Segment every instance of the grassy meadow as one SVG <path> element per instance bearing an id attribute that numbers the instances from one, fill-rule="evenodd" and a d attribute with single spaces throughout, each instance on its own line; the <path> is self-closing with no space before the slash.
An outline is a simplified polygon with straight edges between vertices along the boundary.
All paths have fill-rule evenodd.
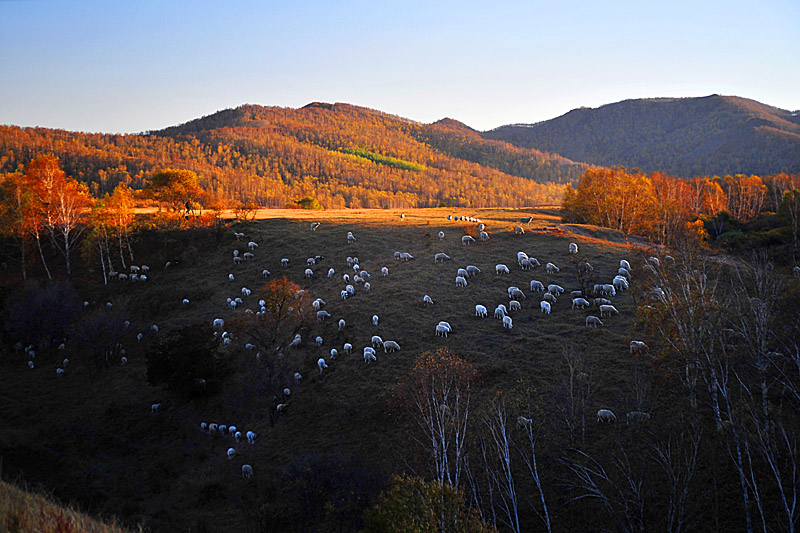
<path id="1" fill-rule="evenodd" d="M 73 285 L 94 310 L 110 300 L 132 323 L 123 343 L 128 361 L 98 372 L 66 343 L 65 350 L 37 354 L 35 369 L 30 370 L 21 351 L 0 359 L 0 382 L 4 383 L 0 408 L 0 444 L 4 478 L 49 486 L 58 498 L 104 516 L 114 515 L 131 528 L 140 525 L 153 530 L 215 531 L 228 530 L 346 531 L 359 528 L 362 510 L 375 503 L 393 473 L 412 472 L 428 478 L 427 459 L 414 440 L 423 437 L 416 426 L 393 406 L 392 393 L 421 352 L 446 347 L 476 366 L 481 376 L 472 401 L 478 406 L 495 392 L 523 382 L 533 387 L 539 405 L 553 431 L 563 431 L 557 407 L 564 393 L 565 353 L 582 355 L 592 382 L 585 442 L 599 450 L 610 433 L 637 431 L 630 427 L 597 425 L 592 418 L 597 409 L 610 408 L 623 420 L 627 410 L 652 411 L 634 391 L 639 362 L 629 354 L 636 294 L 642 253 L 600 230 L 583 227 L 580 235 L 564 232 L 555 209 L 425 209 L 406 211 L 404 220 L 396 210 L 328 211 L 262 211 L 256 220 L 219 229 L 166 236 L 142 236 L 135 246 L 137 263 L 151 266 L 148 283 L 113 282 L 103 287 L 100 272 L 84 273 L 85 282 Z M 302 384 L 286 383 L 292 390 L 288 409 L 271 425 L 272 399 L 260 377 L 262 371 L 252 352 L 243 349 L 244 339 L 236 338 L 226 352 L 235 365 L 218 395 L 186 401 L 146 381 L 145 353 L 156 339 L 181 326 L 223 318 L 228 325 L 242 309 L 232 311 L 225 302 L 247 287 L 253 290 L 244 307 L 256 309 L 264 267 L 275 277 L 285 276 L 324 301 L 331 318 L 322 322 L 311 317 L 301 331 L 303 345 L 286 350 L 292 371 L 303 373 Z M 610 283 L 624 257 L 634 266 L 632 288 L 611 299 L 621 314 L 605 319 L 602 329 L 585 328 L 584 318 L 598 309 L 572 310 L 569 291 L 578 288 L 576 261 L 589 260 L 597 282 Z M 341 301 L 348 256 L 358 256 L 361 267 L 372 275 L 370 293 L 357 284 L 354 297 Z M 518 286 L 527 294 L 522 310 L 512 312 L 513 330 L 504 329 L 491 312 L 500 303 L 508 304 L 507 287 Z M 255 445 L 199 432 L 200 421 L 232 425 L 258 433 Z M 528 291 L 532 278 L 566 288 L 548 317 L 539 311 L 540 294 Z M 361 354 L 374 334 L 399 343 L 401 351 L 387 354 L 378 348 L 377 361 L 366 365 Z M 447 214 L 473 216 L 484 222 L 492 239 L 462 247 L 461 235 L 477 235 L 475 223 L 447 220 Z M 523 272 L 517 264 L 517 251 L 560 266 L 561 272 L 549 276 L 542 267 Z M 566 508 L 560 525 L 567 527 L 592 519 L 589 507 Z M 482 271 L 464 288 L 455 287 L 456 269 L 475 264 Z M 234 266 L 232 250 L 246 251 L 249 240 L 259 243 L 254 259 Z M 555 476 L 555 453 L 549 457 L 546 437 L 542 445 L 543 477 Z M 312 279 L 305 279 L 306 257 L 324 255 Z M 454 327 L 448 338 L 435 337 L 433 328 L 444 319 Z M 535 215 L 523 235 L 514 235 L 513 227 L 528 215 Z M 392 259 L 395 251 L 411 253 L 416 260 L 401 263 Z M 555 477 L 547 490 L 555 506 L 560 498 Z M 256 472 L 252 480 L 241 477 L 241 464 L 251 464 Z M 63 355 L 71 359 L 63 378 L 55 374 Z M 474 305 L 484 304 L 490 317 L 475 318 Z M 452 260 L 434 265 L 436 252 L 446 252 Z M 524 512 L 531 527 L 540 525 L 531 508 Z M 320 374 L 315 363 L 323 355 L 330 368 Z M 509 266 L 510 275 L 495 275 L 498 262 Z M 578 257 L 569 254 L 569 242 L 579 243 Z M 238 449 L 233 461 L 225 457 L 228 446 Z M 177 267 L 164 269 L 165 261 L 181 258 Z M 345 341 L 354 345 L 353 355 L 342 353 Z M 340 350 L 335 362 L 328 357 L 331 347 Z M 162 403 L 159 413 L 150 414 L 151 403 Z M 345 332 L 336 331 L 339 318 L 346 320 Z M 345 242 L 348 230 L 356 236 L 356 244 Z M 317 334 L 325 339 L 322 348 L 312 343 Z M 435 301 L 433 306 L 422 305 L 425 293 Z M 311 221 L 321 221 L 319 229 L 310 231 Z M 331 266 L 337 271 L 331 280 L 325 276 Z M 373 315 L 381 317 L 377 328 L 370 323 Z M 233 231 L 246 234 L 238 242 Z"/>

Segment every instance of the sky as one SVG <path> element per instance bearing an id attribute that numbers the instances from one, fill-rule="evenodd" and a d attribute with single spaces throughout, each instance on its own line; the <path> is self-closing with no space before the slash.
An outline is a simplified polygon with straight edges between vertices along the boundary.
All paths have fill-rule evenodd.
<path id="1" fill-rule="evenodd" d="M 244 103 L 297 108 L 314 101 L 352 103 L 427 123 L 449 116 L 481 131 L 512 123 L 531 123 L 557 117 L 577 107 L 595 107 L 630 98 L 705 96 L 711 94 L 737 95 L 789 110 L 800 109 L 800 0 L 652 2 L 639 0 L 459 1 L 269 1 L 240 2 L 172 1 L 122 2 L 70 0 L 0 0 L 0 124 L 48 127 L 87 132 L 132 133 L 165 128 Z"/>

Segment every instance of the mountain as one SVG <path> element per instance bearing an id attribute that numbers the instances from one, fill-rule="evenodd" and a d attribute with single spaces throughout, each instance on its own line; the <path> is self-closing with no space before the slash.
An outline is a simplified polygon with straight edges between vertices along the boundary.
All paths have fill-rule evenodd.
<path id="1" fill-rule="evenodd" d="M 91 134 L 41 128 L 0 127 L 0 172 L 12 172 L 40 153 L 55 153 L 68 175 L 89 184 L 94 195 L 106 194 L 122 181 L 138 189 L 153 171 L 167 167 L 190 169 L 198 173 L 201 185 L 214 196 L 279 208 L 306 196 L 314 196 L 325 207 L 423 207 L 444 204 L 463 206 L 517 206 L 559 202 L 564 183 L 577 181 L 587 166 L 537 149 L 519 148 L 501 141 L 489 140 L 460 123 L 448 119 L 432 124 L 424 124 L 383 112 L 347 104 L 314 102 L 298 109 L 250 105 L 224 110 L 180 125 L 138 135 Z"/>
<path id="2" fill-rule="evenodd" d="M 702 175 L 749 174 L 769 174 L 800 171 L 800 112 L 791 112 L 740 97 L 712 95 L 699 98 L 668 98 L 628 100 L 600 107 L 575 109 L 558 118 L 534 124 L 519 124 L 503 126 L 482 134 L 485 139 L 506 141 L 516 146 L 556 152 L 571 159 L 596 165 L 636 167 L 648 172 L 659 171 L 682 177 Z"/>

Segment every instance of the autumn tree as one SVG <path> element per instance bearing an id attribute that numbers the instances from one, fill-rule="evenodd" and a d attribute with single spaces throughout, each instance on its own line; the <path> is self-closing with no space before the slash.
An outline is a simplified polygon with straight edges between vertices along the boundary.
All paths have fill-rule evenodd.
<path id="1" fill-rule="evenodd" d="M 32 216 L 33 196 L 30 190 L 25 187 L 24 176 L 18 172 L 4 176 L 0 182 L 0 234 L 9 236 L 16 242 L 20 252 L 21 267 L 23 279 L 27 279 L 27 252 L 28 222 Z"/>
<path id="2" fill-rule="evenodd" d="M 116 235 L 118 243 L 120 259 L 123 268 L 127 268 L 125 260 L 125 253 L 123 249 L 123 243 L 126 248 L 131 262 L 135 261 L 130 241 L 130 232 L 134 219 L 134 200 L 133 191 L 124 183 L 120 183 L 115 189 L 106 202 L 106 206 L 109 216 L 109 225 L 113 230 Z"/>
<path id="3" fill-rule="evenodd" d="M 204 197 L 204 191 L 198 183 L 198 175 L 193 171 L 181 169 L 166 169 L 154 173 L 141 192 L 143 198 L 151 199 L 173 211 L 177 212 L 186 209 L 187 206 Z"/>

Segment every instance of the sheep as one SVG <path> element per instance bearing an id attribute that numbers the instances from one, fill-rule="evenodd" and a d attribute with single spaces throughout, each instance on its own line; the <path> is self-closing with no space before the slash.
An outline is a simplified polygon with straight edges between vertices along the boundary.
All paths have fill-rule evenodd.
<path id="1" fill-rule="evenodd" d="M 800 266 L 794 266 L 793 269 L 793 275 L 796 277 L 800 277 Z"/>
<path id="2" fill-rule="evenodd" d="M 128 360 L 126 356 L 122 356 L 120 360 L 121 367 L 127 364 Z"/>
<path id="3" fill-rule="evenodd" d="M 319 310 L 321 311 L 317 311 L 317 319 L 321 321 L 332 316 L 328 312 L 324 310 Z"/>
<path id="4" fill-rule="evenodd" d="M 276 411 L 278 414 L 282 414 L 287 408 L 288 410 L 289 404 L 287 403 L 281 403 L 276 406 Z"/>
<path id="5" fill-rule="evenodd" d="M 29 360 L 28 363 L 27 363 L 30 369 L 34 369 L 35 367 L 34 362 Z"/>
<path id="6" fill-rule="evenodd" d="M 616 422 L 617 418 L 615 414 L 611 410 L 605 409 L 600 409 L 597 413 L 597 423 L 606 422 Z"/>
<path id="7" fill-rule="evenodd" d="M 226 453 L 228 460 L 232 460 L 235 456 L 236 454 L 236 450 L 233 448 L 229 448 Z"/>
<path id="8" fill-rule="evenodd" d="M 129 279 L 130 279 L 131 282 L 135 282 L 139 281 L 139 274 L 131 274 Z"/>
<path id="9" fill-rule="evenodd" d="M 137 334 L 137 341 L 141 341 L 143 337 L 143 335 L 141 332 Z"/>
<path id="10" fill-rule="evenodd" d="M 524 229 L 520 226 L 515 226 L 514 230 L 514 234 L 517 235 L 525 234 L 524 233 Z"/>
<path id="11" fill-rule="evenodd" d="M 69 362 L 69 360 L 68 358 L 64 358 L 62 362 L 62 367 L 66 368 Z"/>
<path id="12" fill-rule="evenodd" d="M 342 290 L 340 294 L 341 294 L 341 298 L 342 300 L 346 300 L 349 296 L 349 294 L 346 290 Z"/>
<path id="13" fill-rule="evenodd" d="M 153 333 L 158 333 L 159 329 L 157 325 L 153 324 L 150 328 Z"/>
<path id="14" fill-rule="evenodd" d="M 345 283 L 349 284 L 351 280 L 350 275 L 348 274 L 344 274 L 342 278 Z"/>
<path id="15" fill-rule="evenodd" d="M 215 318 L 212 323 L 213 328 L 218 329 L 223 329 L 224 325 L 224 320 L 221 318 Z"/>
<path id="16" fill-rule="evenodd" d="M 300 345 L 302 341 L 301 335 L 299 333 L 294 336 L 294 337 L 292 341 L 290 342 L 289 346 L 292 347 L 296 347 Z"/>
<path id="17" fill-rule="evenodd" d="M 448 332 L 452 332 L 452 326 L 448 323 L 450 322 L 443 321 L 441 321 L 437 324 L 447 328 Z"/>
<path id="18" fill-rule="evenodd" d="M 363 351 L 363 354 L 365 363 L 369 363 L 372 361 L 376 361 L 376 354 L 375 350 L 371 347 L 365 347 Z"/>
<path id="19" fill-rule="evenodd" d="M 318 222 L 312 222 L 310 225 L 310 227 L 311 231 L 315 231 L 320 227 L 321 223 L 317 221 Z"/>
<path id="20" fill-rule="evenodd" d="M 502 273 L 505 274 L 509 274 L 509 270 L 507 266 L 504 264 L 497 264 L 495 268 L 496 270 L 496 274 L 498 275 Z"/>
<path id="21" fill-rule="evenodd" d="M 465 277 L 458 275 L 460 276 L 456 276 L 455 281 L 456 288 L 457 287 L 466 287 L 467 283 L 466 278 L 463 278 Z"/>
<path id="22" fill-rule="evenodd" d="M 242 297 L 248 297 L 252 292 L 251 290 L 245 287 L 244 286 L 241 290 Z"/>
<path id="23" fill-rule="evenodd" d="M 373 315 L 372 320 L 373 327 L 374 326 L 378 326 L 379 320 L 379 319 L 378 315 Z"/>
<path id="24" fill-rule="evenodd" d="M 338 322 L 338 330 L 339 332 L 343 332 L 345 328 L 346 324 L 346 322 L 344 319 L 340 319 Z"/>
<path id="25" fill-rule="evenodd" d="M 364 284 L 364 288 L 366 292 L 369 292 L 371 289 L 371 284 L 368 282 Z"/>
<path id="26" fill-rule="evenodd" d="M 429 305 L 433 305 L 434 303 L 432 299 L 429 295 L 425 294 L 423 298 L 423 303 Z"/>
<path id="27" fill-rule="evenodd" d="M 321 336 L 317 336 L 315 339 L 315 343 L 317 347 L 322 346 L 323 342 L 323 338 Z"/>
<path id="28" fill-rule="evenodd" d="M 235 436 L 235 434 L 237 431 L 237 427 L 232 425 L 228 427 L 228 434 L 231 436 Z"/>
<path id="29" fill-rule="evenodd" d="M 647 259 L 647 263 L 648 263 L 654 267 L 656 267 L 656 268 L 660 266 L 660 262 L 658 258 L 653 256 L 652 256 Z"/>
<path id="30" fill-rule="evenodd" d="M 595 306 L 606 305 L 611 305 L 611 301 L 605 298 L 594 298 L 593 301 Z"/>
<path id="31" fill-rule="evenodd" d="M 397 342 L 392 340 L 388 340 L 383 343 L 384 352 L 387 353 L 390 351 L 394 352 L 400 350 L 400 346 Z"/>
<path id="32" fill-rule="evenodd" d="M 200 427 L 201 432 L 207 432 L 208 428 L 208 425 L 205 421 L 201 422 L 199 427 Z"/>
<path id="33" fill-rule="evenodd" d="M 160 407 L 161 407 L 161 403 L 154 403 L 152 404 L 151 405 L 151 413 L 157 413 Z"/>
<path id="34" fill-rule="evenodd" d="M 435 331 L 435 335 L 438 336 L 447 337 L 449 332 L 448 328 L 442 325 L 437 325 Z"/>
<path id="35" fill-rule="evenodd" d="M 601 317 L 614 315 L 615 314 L 619 314 L 618 310 L 612 305 L 600 305 L 599 308 L 601 316 Z"/>
<path id="36" fill-rule="evenodd" d="M 632 273 L 632 269 L 630 263 L 626 260 L 622 259 L 624 260 L 620 260 L 619 267 L 624 269 Z"/>
<path id="37" fill-rule="evenodd" d="M 616 276 L 613 280 L 612 284 L 615 289 L 620 291 L 628 289 L 629 287 L 627 280 L 621 276 Z"/>
<path id="38" fill-rule="evenodd" d="M 630 425 L 637 423 L 642 423 L 647 422 L 650 418 L 650 414 L 645 412 L 637 411 L 628 412 L 626 416 L 627 424 Z"/>
<path id="39" fill-rule="evenodd" d="M 287 258 L 282 258 L 281 261 L 281 266 L 286 267 L 290 266 L 289 265 L 289 259 Z"/>
<path id="40" fill-rule="evenodd" d="M 352 354 L 353 348 L 352 344 L 348 343 L 346 343 L 343 345 L 343 349 L 346 353 L 351 354 Z"/>
<path id="41" fill-rule="evenodd" d="M 520 262 L 521 270 L 525 271 L 529 270 L 533 268 L 533 266 L 529 258 L 523 258 Z"/>
<path id="42" fill-rule="evenodd" d="M 234 237 L 237 239 L 235 240 L 239 240 L 244 237 L 244 233 L 234 232 Z"/>
<path id="43" fill-rule="evenodd" d="M 513 325 L 511 316 L 504 316 L 503 319 L 503 324 L 504 328 L 511 329 L 512 329 Z"/>
<path id="44" fill-rule="evenodd" d="M 479 234 L 479 238 L 481 242 L 485 242 L 489 240 L 490 238 L 489 234 L 486 232 L 481 230 Z"/>
<path id="45" fill-rule="evenodd" d="M 442 252 L 440 252 L 435 254 L 434 259 L 434 263 L 443 262 L 447 260 L 451 260 L 451 258 L 446 254 Z"/>
<path id="46" fill-rule="evenodd" d="M 254 444 L 256 438 L 256 434 L 252 431 L 247 431 L 246 436 L 246 438 L 249 444 Z"/>
<path id="47" fill-rule="evenodd" d="M 57 377 L 61 377 L 64 375 L 65 371 L 63 368 L 57 368 L 56 371 Z"/>
<path id="48" fill-rule="evenodd" d="M 627 270 L 623 268 L 619 268 L 618 271 L 617 275 L 619 276 L 623 276 L 627 281 L 630 281 L 632 276 L 631 277 L 631 273 Z"/>
<path id="49" fill-rule="evenodd" d="M 540 308 L 543 314 L 550 314 L 551 310 L 551 304 L 548 302 L 544 300 L 540 302 Z"/>
<path id="50" fill-rule="evenodd" d="M 494 311 L 494 318 L 496 318 L 501 319 L 505 317 L 507 313 L 505 306 L 501 304 L 496 307 Z"/>
<path id="51" fill-rule="evenodd" d="M 348 231 L 347 234 L 347 242 L 348 244 L 352 244 L 356 242 L 356 238 L 354 237 L 353 233 Z"/>
<path id="52" fill-rule="evenodd" d="M 254 251 L 258 246 L 257 242 L 251 241 L 248 244 L 248 248 L 252 251 Z"/>
<path id="53" fill-rule="evenodd" d="M 467 265 L 465 269 L 469 275 L 470 276 L 476 276 L 481 272 L 480 269 L 475 266 L 471 265 Z"/>
<path id="54" fill-rule="evenodd" d="M 570 292 L 570 294 L 573 299 L 575 298 L 579 298 L 584 296 L 583 290 L 574 290 Z"/>
<path id="55" fill-rule="evenodd" d="M 553 304 L 557 303 L 557 297 L 553 294 L 548 292 L 543 295 L 543 300 L 551 304 Z"/>
<path id="56" fill-rule="evenodd" d="M 189 299 L 185 298 L 182 301 L 183 304 L 185 305 L 189 305 L 190 303 Z"/>
<path id="57" fill-rule="evenodd" d="M 226 434 L 228 427 L 227 429 L 227 425 L 222 424 L 218 426 L 218 427 L 220 435 L 224 436 Z"/>
<path id="58" fill-rule="evenodd" d="M 214 434 L 216 434 L 218 429 L 218 424 L 214 423 L 210 423 L 208 426 L 209 433 L 213 435 Z"/>
<path id="59" fill-rule="evenodd" d="M 576 243 L 573 242 L 569 244 L 569 250 L 570 254 L 578 254 L 578 247 Z"/>
<path id="60" fill-rule="evenodd" d="M 588 327 L 593 327 L 595 328 L 600 327 L 604 325 L 602 321 L 598 317 L 593 315 L 590 315 L 586 317 L 585 322 L 585 326 Z"/>
<path id="61" fill-rule="evenodd" d="M 583 309 L 589 306 L 589 302 L 585 299 L 581 297 L 577 297 L 579 298 L 573 298 L 572 303 L 572 308 Z"/>
<path id="62" fill-rule="evenodd" d="M 520 251 L 517 254 L 518 263 L 521 267 L 524 261 L 529 259 L 528 255 L 524 252 Z"/>
<path id="63" fill-rule="evenodd" d="M 468 245 L 476 242 L 474 238 L 472 236 L 468 235 L 464 235 L 461 239 L 462 245 Z"/>
<path id="64" fill-rule="evenodd" d="M 439 241 L 443 240 L 445 235 L 443 231 L 439 231 L 438 233 L 438 237 Z"/>
<path id="65" fill-rule="evenodd" d="M 480 231 L 484 231 L 486 226 L 482 223 L 480 223 L 477 227 L 478 230 Z"/>
<path id="66" fill-rule="evenodd" d="M 545 288 L 542 282 L 535 280 L 531 280 L 530 285 L 530 291 L 535 292 L 541 292 L 545 291 Z"/>
<path id="67" fill-rule="evenodd" d="M 313 307 L 315 311 L 319 311 L 322 306 L 327 304 L 326 303 L 326 302 L 320 298 L 316 298 L 312 303 L 312 307 Z"/>
<path id="68" fill-rule="evenodd" d="M 509 305 L 510 310 L 514 311 L 521 310 L 522 306 L 522 305 L 519 301 L 515 300 L 510 300 Z"/>
<path id="69" fill-rule="evenodd" d="M 141 270 L 140 269 L 138 266 L 132 265 L 129 268 L 130 272 L 133 273 L 137 273 Z"/>
<path id="70" fill-rule="evenodd" d="M 317 365 L 321 374 L 323 370 L 328 368 L 328 366 L 326 363 L 324 358 L 319 358 L 317 362 Z"/>
<path id="71" fill-rule="evenodd" d="M 479 304 L 475 306 L 475 316 L 478 317 L 484 318 L 488 316 L 488 312 L 485 306 Z"/>
<path id="72" fill-rule="evenodd" d="M 240 251 L 238 249 L 234 249 L 236 250 L 233 250 L 233 257 L 238 257 L 240 255 Z"/>
<path id="73" fill-rule="evenodd" d="M 313 277 L 314 273 L 312 269 L 307 268 L 306 270 L 305 268 L 305 277 L 308 278 Z"/>
<path id="74" fill-rule="evenodd" d="M 527 299 L 527 298 L 521 290 L 517 287 L 509 287 L 508 289 L 508 293 L 509 299 Z"/>
<path id="75" fill-rule="evenodd" d="M 242 263 L 245 259 L 244 257 L 234 257 L 233 259 L 234 265 L 238 265 Z"/>
<path id="76" fill-rule="evenodd" d="M 565 292 L 564 288 L 556 284 L 549 284 L 547 288 L 549 293 L 551 293 L 557 296 Z"/>
<path id="77" fill-rule="evenodd" d="M 548 262 L 545 267 L 548 274 L 554 274 L 559 272 L 561 270 L 555 264 Z"/>
<path id="78" fill-rule="evenodd" d="M 649 348 L 643 341 L 631 340 L 630 345 L 630 354 L 637 354 L 643 352 L 648 352 Z"/>
<path id="79" fill-rule="evenodd" d="M 399 257 L 402 261 L 406 262 L 409 260 L 414 260 L 414 258 L 410 253 L 404 252 L 402 253 L 401 253 Z"/>
<path id="80" fill-rule="evenodd" d="M 372 346 L 378 348 L 376 347 L 380 347 L 383 345 L 383 341 L 381 337 L 376 335 L 377 336 L 372 336 L 371 341 Z"/>

